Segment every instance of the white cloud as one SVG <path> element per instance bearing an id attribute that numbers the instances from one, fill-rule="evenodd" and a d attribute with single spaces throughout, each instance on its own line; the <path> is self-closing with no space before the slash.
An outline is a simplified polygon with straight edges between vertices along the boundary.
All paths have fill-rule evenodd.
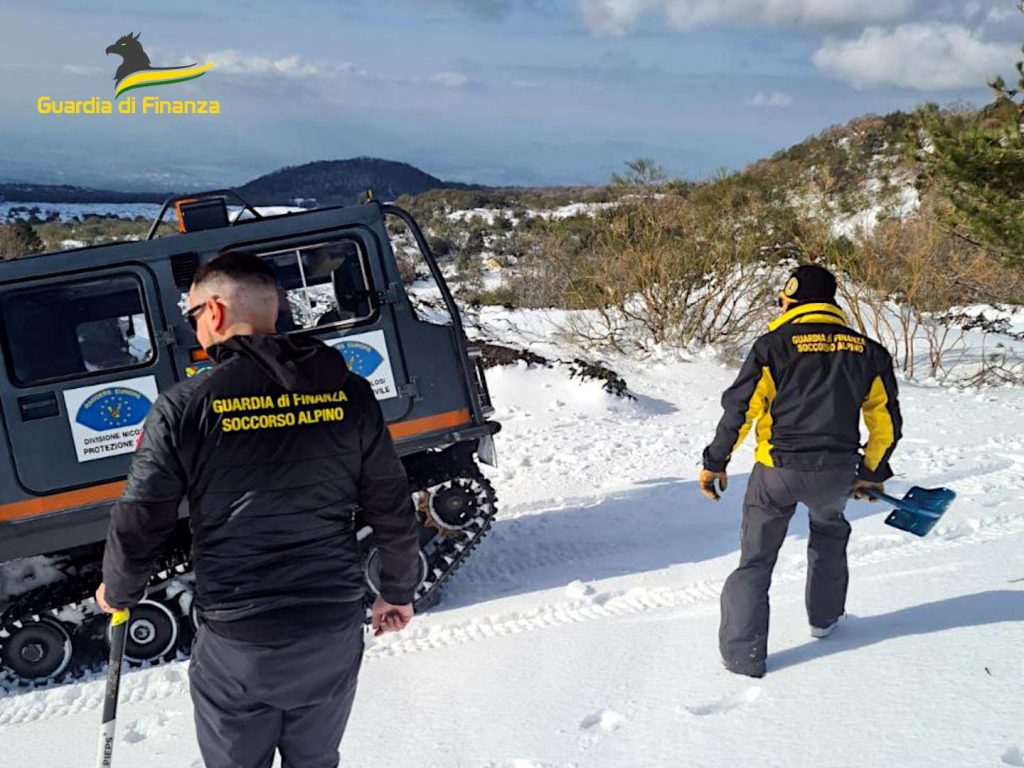
<path id="1" fill-rule="evenodd" d="M 822 26 L 852 24 L 866 24 L 904 19 L 913 11 L 916 0 L 576 0 L 578 9 L 588 29 L 596 35 L 621 35 L 630 31 L 643 15 L 653 12 L 662 12 L 668 25 L 679 30 L 714 25 L 794 24 Z"/>
<path id="2" fill-rule="evenodd" d="M 758 92 L 754 97 L 747 101 L 748 106 L 772 109 L 785 109 L 791 107 L 794 103 L 794 99 L 791 95 L 777 91 L 772 92 Z"/>
<path id="3" fill-rule="evenodd" d="M 182 59 L 182 64 L 215 62 L 215 71 L 226 74 L 290 77 L 315 76 L 328 75 L 340 68 L 330 68 L 302 60 L 298 55 L 276 58 L 246 55 L 236 50 L 231 49 L 211 52 L 197 58 L 189 57 Z M 344 71 L 344 64 L 341 68 Z"/>
<path id="4" fill-rule="evenodd" d="M 84 76 L 93 76 L 99 74 L 103 71 L 101 68 L 94 66 L 89 66 L 65 64 L 62 69 L 64 73 L 73 75 Z"/>
<path id="5" fill-rule="evenodd" d="M 985 19 L 986 23 L 991 24 L 998 24 L 1013 18 L 1018 17 L 1021 11 L 1014 8 L 1008 8 L 994 7 L 989 9 Z"/>
<path id="6" fill-rule="evenodd" d="M 1016 59 L 1017 46 L 984 41 L 979 33 L 958 25 L 935 22 L 906 24 L 892 29 L 873 27 L 866 28 L 859 38 L 842 40 L 834 38 L 827 38 L 813 56 L 813 62 L 822 72 L 847 82 L 857 88 L 873 86 L 891 86 L 930 91 L 983 86 L 989 78 L 1011 66 Z"/>
<path id="7" fill-rule="evenodd" d="M 977 0 L 972 0 L 964 4 L 963 13 L 964 18 L 970 20 L 976 17 L 982 11 L 982 3 Z"/>
<path id="8" fill-rule="evenodd" d="M 464 87 L 470 83 L 470 78 L 462 72 L 447 71 L 445 72 L 439 72 L 432 76 L 431 82 L 437 85 L 454 88 L 459 88 Z"/>
<path id="9" fill-rule="evenodd" d="M 367 82 L 405 86 L 419 86 L 432 85 L 449 88 L 462 88 L 472 84 L 474 79 L 459 71 L 443 71 L 430 75 L 390 75 L 371 72 L 351 62 L 312 62 L 295 55 L 278 58 L 248 55 L 232 49 L 204 53 L 199 56 L 188 56 L 181 59 L 180 64 L 204 63 L 213 62 L 215 72 L 231 75 L 242 75 L 258 78 L 357 78 Z"/>

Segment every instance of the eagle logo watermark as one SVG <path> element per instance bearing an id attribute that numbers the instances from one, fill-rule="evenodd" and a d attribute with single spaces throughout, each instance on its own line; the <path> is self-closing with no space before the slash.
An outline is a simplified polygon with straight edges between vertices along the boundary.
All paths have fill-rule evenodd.
<path id="1" fill-rule="evenodd" d="M 194 63 L 186 66 L 168 67 L 154 67 L 139 40 L 141 33 L 128 33 L 106 48 L 106 55 L 115 54 L 121 57 L 122 61 L 114 74 L 115 88 L 115 101 L 125 92 L 139 88 L 183 82 L 199 78 L 214 66 L 213 61 L 201 66 Z"/>

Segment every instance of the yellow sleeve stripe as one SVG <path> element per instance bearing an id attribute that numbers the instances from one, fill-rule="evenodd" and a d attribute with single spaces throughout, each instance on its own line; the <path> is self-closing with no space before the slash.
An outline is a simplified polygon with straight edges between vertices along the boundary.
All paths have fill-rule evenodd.
<path id="1" fill-rule="evenodd" d="M 865 450 L 864 465 L 871 472 L 877 471 L 888 450 L 893 446 L 895 439 L 895 431 L 893 421 L 888 408 L 888 394 L 881 377 L 876 375 L 870 391 L 862 407 L 864 419 L 869 432 L 869 437 Z"/>
<path id="2" fill-rule="evenodd" d="M 775 396 L 775 385 L 769 369 L 766 365 L 762 370 L 762 375 L 749 402 L 743 425 L 739 431 L 737 440 L 733 446 L 732 453 L 736 451 L 747 436 L 755 422 L 763 415 L 768 413 L 772 402 Z"/>
<path id="3" fill-rule="evenodd" d="M 775 383 L 770 371 L 766 366 L 763 370 L 762 384 L 765 386 L 763 394 L 765 405 L 763 413 L 757 424 L 757 446 L 755 452 L 755 460 L 759 463 L 769 467 L 775 466 L 772 455 L 773 418 L 771 412 L 771 407 L 777 394 Z"/>

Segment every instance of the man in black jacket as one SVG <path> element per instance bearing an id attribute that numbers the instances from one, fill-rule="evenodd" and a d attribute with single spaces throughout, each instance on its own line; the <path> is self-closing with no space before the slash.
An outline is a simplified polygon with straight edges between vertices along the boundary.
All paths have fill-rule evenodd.
<path id="1" fill-rule="evenodd" d="M 366 588 L 353 521 L 357 507 L 373 530 L 381 561 L 380 597 L 373 606 L 373 627 L 378 633 L 402 630 L 411 619 L 419 566 L 415 515 L 405 474 L 369 383 L 347 370 L 341 354 L 313 338 L 275 335 L 279 296 L 273 272 L 260 258 L 229 252 L 201 267 L 190 290 L 188 317 L 215 366 L 210 370 L 162 392 L 148 416 L 122 498 L 112 510 L 98 603 L 106 610 L 130 607 L 142 598 L 155 561 L 176 525 L 180 503 L 187 499 L 193 538 L 195 601 L 201 623 L 193 649 L 190 677 L 199 745 L 207 768 L 258 768 L 270 765 L 277 749 L 285 766 L 330 767 L 338 765 L 338 748 L 352 705 L 363 648 L 363 599 Z"/>
<path id="2" fill-rule="evenodd" d="M 810 265 L 798 268 L 789 279 L 779 301 L 784 313 L 770 325 L 770 332 L 756 341 L 734 384 L 722 396 L 724 412 L 712 444 L 705 449 L 700 482 L 702 494 L 716 501 L 727 486 L 726 468 L 734 451 L 756 423 L 756 464 L 748 483 L 743 512 L 740 567 L 728 578 L 721 599 L 720 651 L 728 670 L 758 678 L 765 674 L 769 620 L 769 590 L 772 572 L 797 503 L 806 504 L 810 517 L 806 606 L 813 637 L 826 637 L 844 613 L 848 581 L 846 549 L 851 529 L 843 514 L 848 497 L 865 498 L 870 490 L 884 490 L 884 481 L 893 476 L 888 461 L 900 438 L 902 422 L 891 356 L 881 345 L 850 328 L 846 316 L 836 304 L 836 279 L 828 270 Z M 869 439 L 860 454 L 860 415 L 869 430 Z"/>

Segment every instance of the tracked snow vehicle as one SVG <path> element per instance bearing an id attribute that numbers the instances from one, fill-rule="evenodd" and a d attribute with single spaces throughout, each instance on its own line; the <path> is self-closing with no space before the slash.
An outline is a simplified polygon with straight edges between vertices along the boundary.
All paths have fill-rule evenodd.
<path id="1" fill-rule="evenodd" d="M 495 464 L 493 413 L 478 350 L 467 343 L 456 305 L 418 225 L 404 209 L 378 203 L 268 216 L 228 192 L 215 192 L 166 202 L 147 239 L 46 254 L 0 263 L 0 404 L 3 438 L 0 442 L 0 670 L 9 685 L 42 685 L 65 680 L 100 664 L 106 653 L 106 623 L 90 598 L 97 584 L 110 507 L 121 493 L 143 421 L 159 391 L 210 366 L 183 316 L 184 298 L 197 267 L 227 249 L 242 249 L 265 257 L 278 275 L 282 300 L 278 332 L 312 335 L 337 348 L 351 369 L 370 380 L 411 480 L 420 522 L 422 577 L 416 600 L 421 610 L 435 603 L 444 584 L 484 536 L 495 515 L 495 494 L 476 462 Z M 187 653 L 194 633 L 188 511 L 184 504 L 173 544 L 164 555 L 143 602 L 132 613 L 125 656 L 136 665 L 155 664 Z M 443 321 L 419 313 L 404 284 L 385 224 L 392 218 L 405 222 L 439 291 Z M 358 522 L 369 595 L 373 593 L 379 568 L 372 531 Z M 155 237 L 172 206 L 177 213 L 180 235 Z M 228 200 L 237 200 L 246 215 L 229 216 Z"/>

